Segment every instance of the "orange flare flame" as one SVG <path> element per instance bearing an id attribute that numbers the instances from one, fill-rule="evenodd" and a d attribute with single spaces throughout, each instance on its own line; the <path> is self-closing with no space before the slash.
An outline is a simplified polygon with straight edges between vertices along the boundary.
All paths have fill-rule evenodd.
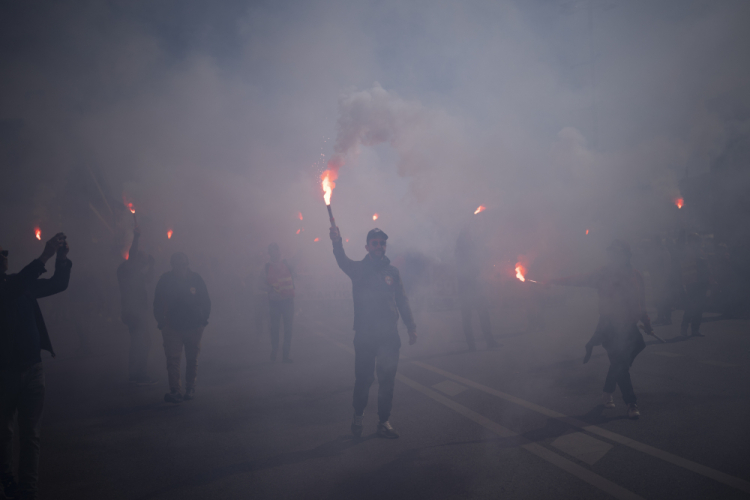
<path id="1" fill-rule="evenodd" d="M 135 214 L 135 210 L 132 202 L 130 202 L 126 205 L 132 214 Z"/>
<path id="2" fill-rule="evenodd" d="M 129 260 L 129 250 L 127 249 L 125 250 L 124 250 L 122 255 L 125 260 Z"/>
<path id="3" fill-rule="evenodd" d="M 299 220 L 303 220 L 303 216 L 301 212 L 298 212 L 298 216 Z"/>
<path id="4" fill-rule="evenodd" d="M 482 205 L 480 205 L 475 211 L 474 213 L 475 215 L 480 213 L 487 209 L 486 208 L 486 207 Z"/>
<path id="5" fill-rule="evenodd" d="M 519 261 L 516 265 L 515 269 L 516 273 L 516 278 L 520 280 L 521 282 L 525 282 L 526 280 L 525 276 L 523 275 L 527 272 L 525 268 Z"/>
<path id="6" fill-rule="evenodd" d="M 314 242 L 318 242 L 319 240 L 320 239 L 316 237 L 314 240 Z"/>
<path id="7" fill-rule="evenodd" d="M 684 199 L 680 197 L 681 198 L 676 198 L 674 202 L 678 209 L 680 209 L 683 207 L 684 203 Z"/>
<path id="8" fill-rule="evenodd" d="M 35 237 L 39 240 L 41 241 L 41 231 L 39 227 L 35 228 Z"/>
<path id="9" fill-rule="evenodd" d="M 171 239 L 171 238 L 173 234 L 173 230 L 171 229 L 170 228 L 167 232 L 167 238 L 170 239 Z"/>
<path id="10" fill-rule="evenodd" d="M 324 200 L 326 205 L 330 205 L 332 192 L 335 187 L 335 181 L 338 176 L 336 171 L 332 170 L 326 170 L 321 174 L 322 188 L 324 192 Z"/>
<path id="11" fill-rule="evenodd" d="M 585 234 L 588 235 L 589 234 L 589 230 L 587 228 Z"/>
<path id="12" fill-rule="evenodd" d="M 376 212 L 372 217 L 373 221 L 377 220 L 379 217 L 379 216 Z"/>

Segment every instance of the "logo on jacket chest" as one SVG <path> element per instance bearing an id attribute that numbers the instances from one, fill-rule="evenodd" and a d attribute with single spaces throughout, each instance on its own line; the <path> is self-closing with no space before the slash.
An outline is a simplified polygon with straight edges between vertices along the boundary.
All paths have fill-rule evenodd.
<path id="1" fill-rule="evenodd" d="M 196 293 L 196 288 L 194 287 L 192 287 L 188 290 L 190 290 L 191 294 L 195 295 Z"/>
<path id="2" fill-rule="evenodd" d="M 394 282 L 394 278 L 389 275 L 386 275 L 384 279 L 385 279 L 385 282 L 388 286 L 392 286 Z"/>

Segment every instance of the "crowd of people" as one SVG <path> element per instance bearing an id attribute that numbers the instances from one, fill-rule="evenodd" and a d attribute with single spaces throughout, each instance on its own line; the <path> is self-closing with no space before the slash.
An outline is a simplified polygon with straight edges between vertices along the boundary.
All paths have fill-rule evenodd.
<path id="1" fill-rule="evenodd" d="M 36 498 L 41 417 L 45 393 L 41 349 L 55 355 L 37 299 L 60 293 L 68 287 L 72 267 L 66 235 L 61 232 L 46 242 L 43 253 L 16 274 L 9 274 L 8 250 L 0 248 L 0 371 L 0 477 L 5 495 L 11 498 Z M 122 320 L 129 333 L 128 380 L 134 387 L 151 386 L 159 383 L 146 372 L 155 328 L 161 331 L 169 390 L 163 400 L 176 405 L 195 397 L 201 339 L 212 309 L 208 288 L 200 275 L 191 270 L 187 255 L 179 251 L 170 256 L 171 269 L 158 278 L 151 302 L 148 291 L 155 278 L 154 258 L 140 248 L 141 231 L 136 227 L 127 259 L 117 268 Z M 389 422 L 401 342 L 397 325 L 400 318 L 406 327 L 410 346 L 417 342 L 417 328 L 400 273 L 386 256 L 388 235 L 377 227 L 367 234 L 364 259 L 352 260 L 346 254 L 338 227 L 332 226 L 330 232 L 336 264 L 351 279 L 354 314 L 354 334 L 355 365 L 351 433 L 361 437 L 370 389 L 377 375 L 377 435 L 392 440 L 400 436 Z M 584 286 L 596 289 L 599 296 L 599 322 L 586 347 L 585 364 L 596 346 L 602 345 L 611 361 L 603 389 L 603 407 L 614 408 L 614 392 L 619 386 L 630 418 L 637 418 L 640 414 L 629 371 L 634 359 L 646 346 L 638 324 L 649 334 L 654 334 L 646 308 L 646 287 L 642 274 L 633 268 L 630 245 L 617 239 L 607 249 L 608 264 L 588 274 L 546 281 L 541 285 Z M 662 244 L 653 245 L 647 265 L 659 324 L 670 324 L 677 289 L 684 308 L 681 333 L 701 336 L 700 325 L 711 278 L 697 235 L 686 235 L 683 244 L 670 251 Z M 268 323 L 271 361 L 276 361 L 281 347 L 281 362 L 290 364 L 295 310 L 295 268 L 281 257 L 280 247 L 275 243 L 268 246 L 268 262 L 247 280 L 251 290 L 255 326 L 260 333 Z M 481 248 L 466 231 L 460 235 L 456 247 L 457 291 L 461 298 L 461 318 L 468 349 L 477 349 L 472 329 L 472 311 L 476 309 L 487 350 L 499 347 L 493 336 L 487 294 L 482 285 Z M 21 447 L 17 480 L 13 473 L 11 446 L 16 416 Z M 53 277 L 42 279 L 46 263 L 56 255 Z M 186 363 L 184 391 L 182 383 L 181 366 L 183 349 Z"/>

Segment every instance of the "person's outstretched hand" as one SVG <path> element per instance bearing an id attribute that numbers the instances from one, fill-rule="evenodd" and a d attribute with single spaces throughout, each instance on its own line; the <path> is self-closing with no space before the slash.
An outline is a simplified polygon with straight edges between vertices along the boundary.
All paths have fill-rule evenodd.
<path id="1" fill-rule="evenodd" d="M 416 343 L 417 339 L 417 335 L 415 331 L 413 332 L 408 332 L 409 338 L 409 345 L 413 345 Z"/>
<path id="2" fill-rule="evenodd" d="M 330 239 L 334 242 L 341 240 L 340 232 L 339 227 L 335 226 L 330 228 Z"/>
<path id="3" fill-rule="evenodd" d="M 67 239 L 64 239 L 61 246 L 58 248 L 57 253 L 57 260 L 65 260 L 67 257 L 69 251 L 69 247 L 67 243 Z"/>

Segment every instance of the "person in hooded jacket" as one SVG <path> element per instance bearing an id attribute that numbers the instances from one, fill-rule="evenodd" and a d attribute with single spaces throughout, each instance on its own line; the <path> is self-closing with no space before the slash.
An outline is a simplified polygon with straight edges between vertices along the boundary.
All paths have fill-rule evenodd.
<path id="1" fill-rule="evenodd" d="M 0 479 L 6 498 L 33 499 L 37 497 L 38 466 L 39 462 L 41 417 L 44 403 L 45 383 L 40 350 L 45 350 L 55 356 L 47 329 L 37 300 L 63 291 L 68 287 L 72 262 L 67 259 L 68 249 L 65 234 L 59 233 L 48 241 L 42 254 L 16 274 L 8 274 L 8 251 L 0 248 L 0 419 Z M 20 449 L 17 483 L 13 475 L 12 464 L 12 445 L 14 417 L 17 413 Z M 38 279 L 46 271 L 45 263 L 57 253 L 54 275 L 49 279 Z"/>
<path id="2" fill-rule="evenodd" d="M 388 236 L 378 228 L 368 231 L 365 248 L 368 253 L 361 261 L 355 261 L 346 256 L 338 227 L 330 227 L 330 237 L 333 243 L 333 252 L 338 265 L 352 280 L 354 309 L 355 384 L 353 394 L 354 413 L 351 429 L 355 436 L 361 436 L 363 429 L 363 418 L 375 372 L 378 379 L 378 419 L 377 436 L 393 439 L 400 437 L 389 422 L 401 341 L 396 327 L 400 315 L 406 325 L 411 346 L 417 341 L 416 327 L 399 272 L 385 255 Z"/>
<path id="3" fill-rule="evenodd" d="M 177 403 L 194 398 L 197 369 L 197 361 L 202 335 L 211 311 L 211 303 L 206 285 L 200 275 L 190 270 L 188 257 L 183 252 L 176 252 L 170 259 L 172 270 L 163 274 L 158 281 L 154 295 L 154 315 L 158 327 L 162 332 L 170 392 L 164 398 L 166 402 Z M 185 391 L 183 396 L 180 375 L 180 368 L 183 346 L 186 360 Z"/>

